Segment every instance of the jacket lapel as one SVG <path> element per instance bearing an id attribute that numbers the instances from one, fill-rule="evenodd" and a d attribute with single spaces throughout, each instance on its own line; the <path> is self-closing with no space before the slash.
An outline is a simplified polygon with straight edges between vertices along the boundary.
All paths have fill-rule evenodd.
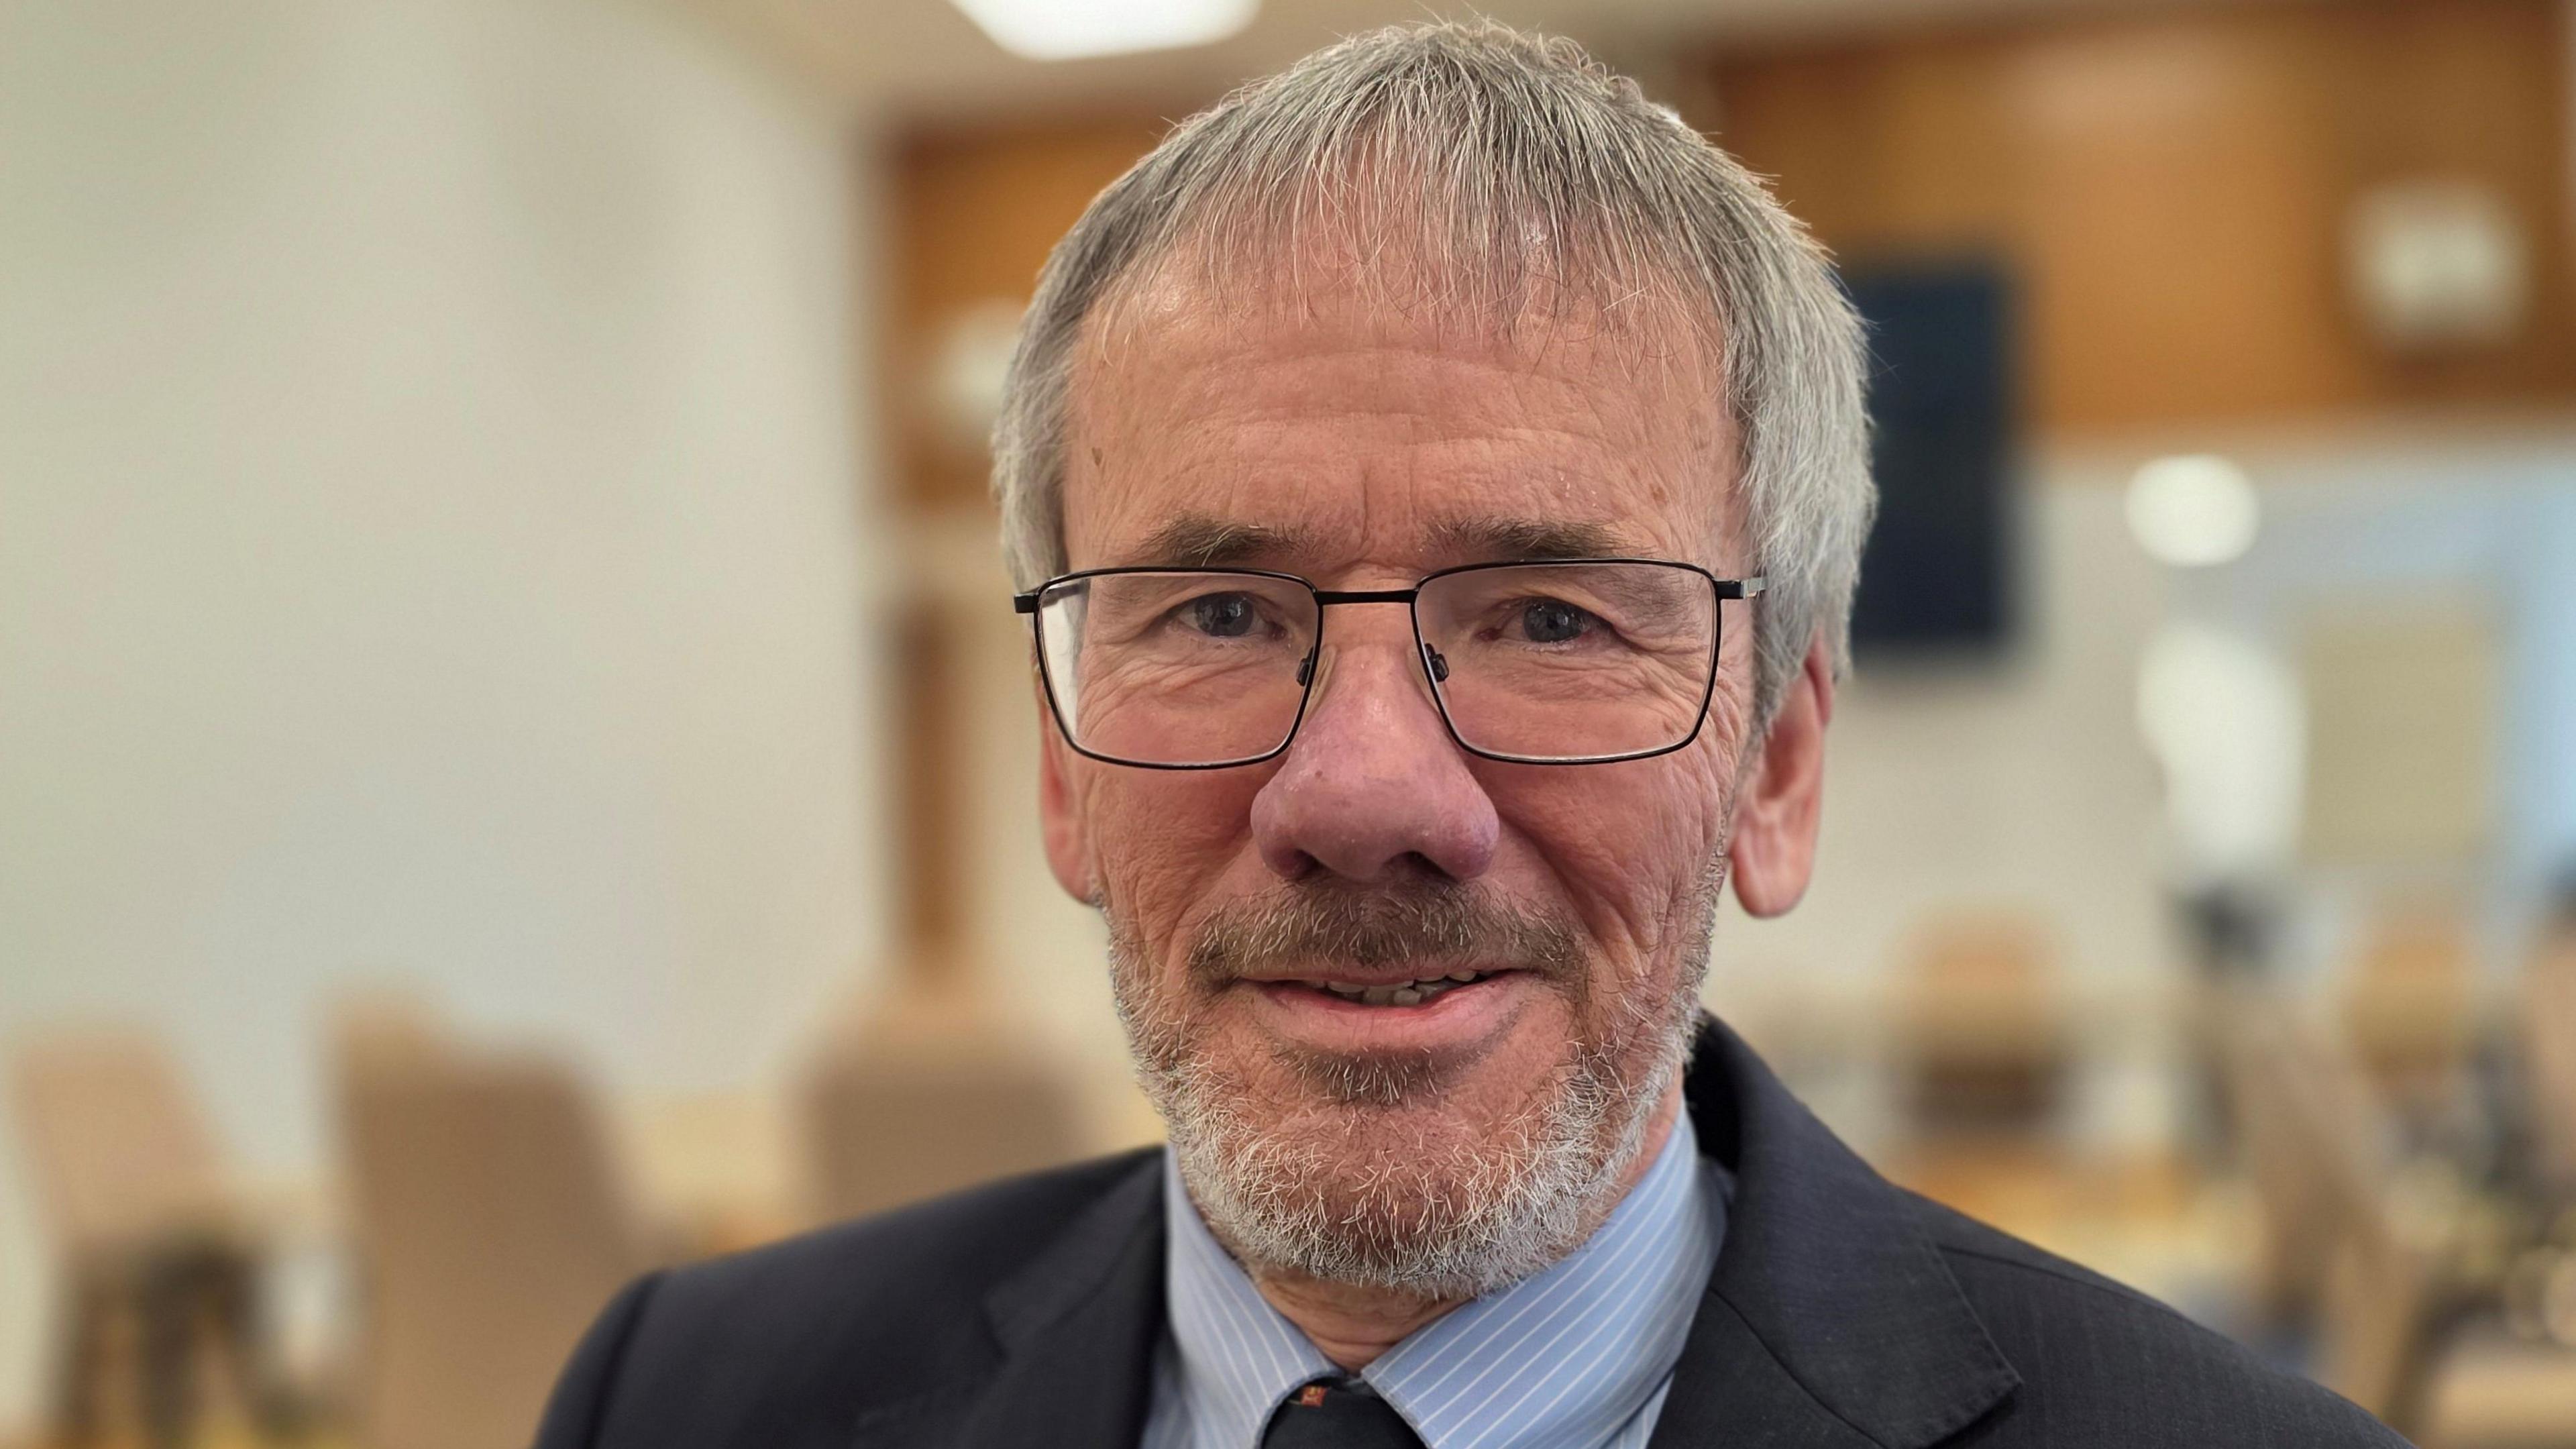
<path id="1" fill-rule="evenodd" d="M 1981 1417 L 2012 1392 L 2020 1380 L 1990 1339 L 1903 1195 L 1869 1169 L 1811 1116 L 1725 1026 L 1704 1022 L 1686 1087 L 1703 1154 L 1725 1163 L 1736 1177 L 1724 1242 L 1653 1435 L 1650 1449 L 1722 1444 L 1731 1449 L 1923 1449 Z M 1135 1170 L 1065 1229 L 1051 1248 L 989 1296 L 985 1310 L 1003 1355 L 1000 1369 L 977 1386 L 951 1442 L 963 1449 L 1012 1449 L 1037 1442 L 1069 1449 L 1132 1449 L 1142 1435 L 1164 1315 L 1164 1240 L 1158 1154 L 1141 1155 Z"/>
<path id="2" fill-rule="evenodd" d="M 1732 1168 L 1736 1184 L 1720 1254 L 1652 1439 L 1651 1449 L 1722 1443 L 1734 1449 L 1834 1446 L 1922 1449 L 1978 1419 L 2013 1391 L 2020 1379 L 1993 1343 L 1903 1195 L 1869 1169 L 1801 1106 L 1729 1029 L 1705 1022 L 1686 1086 L 1703 1153 Z"/>
<path id="3" fill-rule="evenodd" d="M 1072 1449 L 1134 1449 L 1142 1434 L 1151 1388 L 1154 1352 L 1164 1326 L 1164 1233 L 1158 1153 L 1148 1153 L 1136 1170 L 1069 1227 L 1054 1247 L 988 1297 L 986 1311 L 1004 1354 L 1001 1370 L 981 1388 L 955 1442 L 962 1449 L 1018 1449 L 1035 1443 Z"/>

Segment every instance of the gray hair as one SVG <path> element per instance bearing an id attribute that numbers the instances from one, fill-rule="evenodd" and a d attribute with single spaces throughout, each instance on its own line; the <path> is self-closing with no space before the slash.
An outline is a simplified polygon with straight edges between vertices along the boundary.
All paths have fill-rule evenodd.
<path id="1" fill-rule="evenodd" d="M 1583 302 L 1607 317 L 1636 302 L 1678 307 L 1713 350 L 1737 436 L 1744 516 L 1754 563 L 1770 587 L 1756 606 L 1755 720 L 1761 723 L 1820 636 L 1838 673 L 1846 664 L 1851 603 L 1873 503 L 1863 399 L 1863 330 L 1820 248 L 1750 172 L 1571 43 L 1482 22 L 1390 28 L 1346 40 L 1236 92 L 1181 125 L 1098 197 L 1052 253 L 1024 321 L 993 442 L 1006 562 L 1023 588 L 1066 569 L 1062 499 L 1070 383 L 1085 322 L 1114 292 L 1188 248 L 1206 265 L 1242 276 L 1250 248 L 1293 261 L 1302 227 L 1335 224 L 1381 255 L 1410 241 L 1445 301 L 1477 303 L 1506 325 L 1527 306 Z"/>

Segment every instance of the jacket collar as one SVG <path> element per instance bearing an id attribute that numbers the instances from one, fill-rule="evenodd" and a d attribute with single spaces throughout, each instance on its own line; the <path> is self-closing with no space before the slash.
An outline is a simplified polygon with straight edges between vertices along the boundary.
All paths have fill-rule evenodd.
<path id="1" fill-rule="evenodd" d="M 1704 1153 L 1732 1168 L 1736 1184 L 1721 1252 L 1651 1443 L 1654 1449 L 1719 1441 L 1733 1446 L 1846 1445 L 1920 1449 L 1964 1427 L 2003 1400 L 2021 1380 L 1992 1341 L 1918 1219 L 1920 1209 L 1865 1165 L 1804 1108 L 1729 1028 L 1704 1019 L 1685 1087 Z"/>
<path id="2" fill-rule="evenodd" d="M 1802 1106 L 1728 1027 L 1704 1019 L 1684 1086 L 1703 1153 L 1731 1168 L 1735 1182 L 1723 1244 L 1651 1441 L 1652 1449 L 1722 1442 L 1736 1449 L 1847 1445 L 1922 1449 L 1997 1406 L 2019 1383 L 1919 1223 L 1917 1207 L 1860 1161 Z M 976 1449 L 1045 1443 L 1076 1449 L 1132 1449 L 1142 1434 L 1163 1318 L 1164 1219 L 1158 1154 L 1147 1154 L 985 1304 L 1004 1362 L 980 1390 L 958 1443 Z"/>
<path id="3" fill-rule="evenodd" d="M 1104 1195 L 1072 1221 L 1033 1263 L 992 1291 L 985 1312 L 1004 1356 L 1001 1368 L 980 1390 L 956 1443 L 963 1449 L 1016 1449 L 1036 1443 L 1072 1449 L 1134 1449 L 1142 1434 L 1163 1318 L 1164 1219 L 1159 1188 L 1161 1152 L 1138 1153 L 1135 1164 Z"/>

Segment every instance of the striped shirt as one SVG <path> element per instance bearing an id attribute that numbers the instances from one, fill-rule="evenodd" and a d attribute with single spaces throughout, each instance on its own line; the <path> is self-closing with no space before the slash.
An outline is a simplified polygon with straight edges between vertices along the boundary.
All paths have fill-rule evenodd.
<path id="1" fill-rule="evenodd" d="M 1537 1274 L 1462 1306 L 1416 1331 L 1371 1363 L 1359 1376 L 1409 1423 L 1431 1449 L 1644 1449 L 1723 1238 L 1727 1181 L 1724 1168 L 1699 1158 L 1686 1111 L 1650 1168 L 1594 1234 L 1565 1258 Z M 1341 1372 L 1262 1296 L 1202 1221 L 1166 1155 L 1168 1326 L 1158 1359 L 1143 1449 L 1255 1449 L 1273 1410 L 1300 1385 Z"/>

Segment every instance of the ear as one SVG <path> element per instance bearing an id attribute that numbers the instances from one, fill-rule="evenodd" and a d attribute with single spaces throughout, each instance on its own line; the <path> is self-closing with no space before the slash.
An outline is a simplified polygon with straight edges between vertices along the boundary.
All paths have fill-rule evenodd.
<path id="1" fill-rule="evenodd" d="M 1784 683 L 1781 698 L 1739 794 L 1729 852 L 1731 876 L 1738 899 L 1751 916 L 1780 916 L 1798 903 L 1812 875 L 1820 823 L 1825 734 L 1834 706 L 1834 683 L 1825 644 L 1820 638 L 1811 648 L 1799 673 Z"/>
<path id="2" fill-rule="evenodd" d="M 1047 700 L 1043 681 L 1034 683 L 1041 734 L 1039 757 L 1039 801 L 1043 841 L 1051 870 L 1062 888 L 1080 902 L 1096 905 L 1098 898 L 1097 873 L 1090 847 L 1087 828 L 1078 805 L 1073 775 L 1082 763 L 1067 744 Z"/>

